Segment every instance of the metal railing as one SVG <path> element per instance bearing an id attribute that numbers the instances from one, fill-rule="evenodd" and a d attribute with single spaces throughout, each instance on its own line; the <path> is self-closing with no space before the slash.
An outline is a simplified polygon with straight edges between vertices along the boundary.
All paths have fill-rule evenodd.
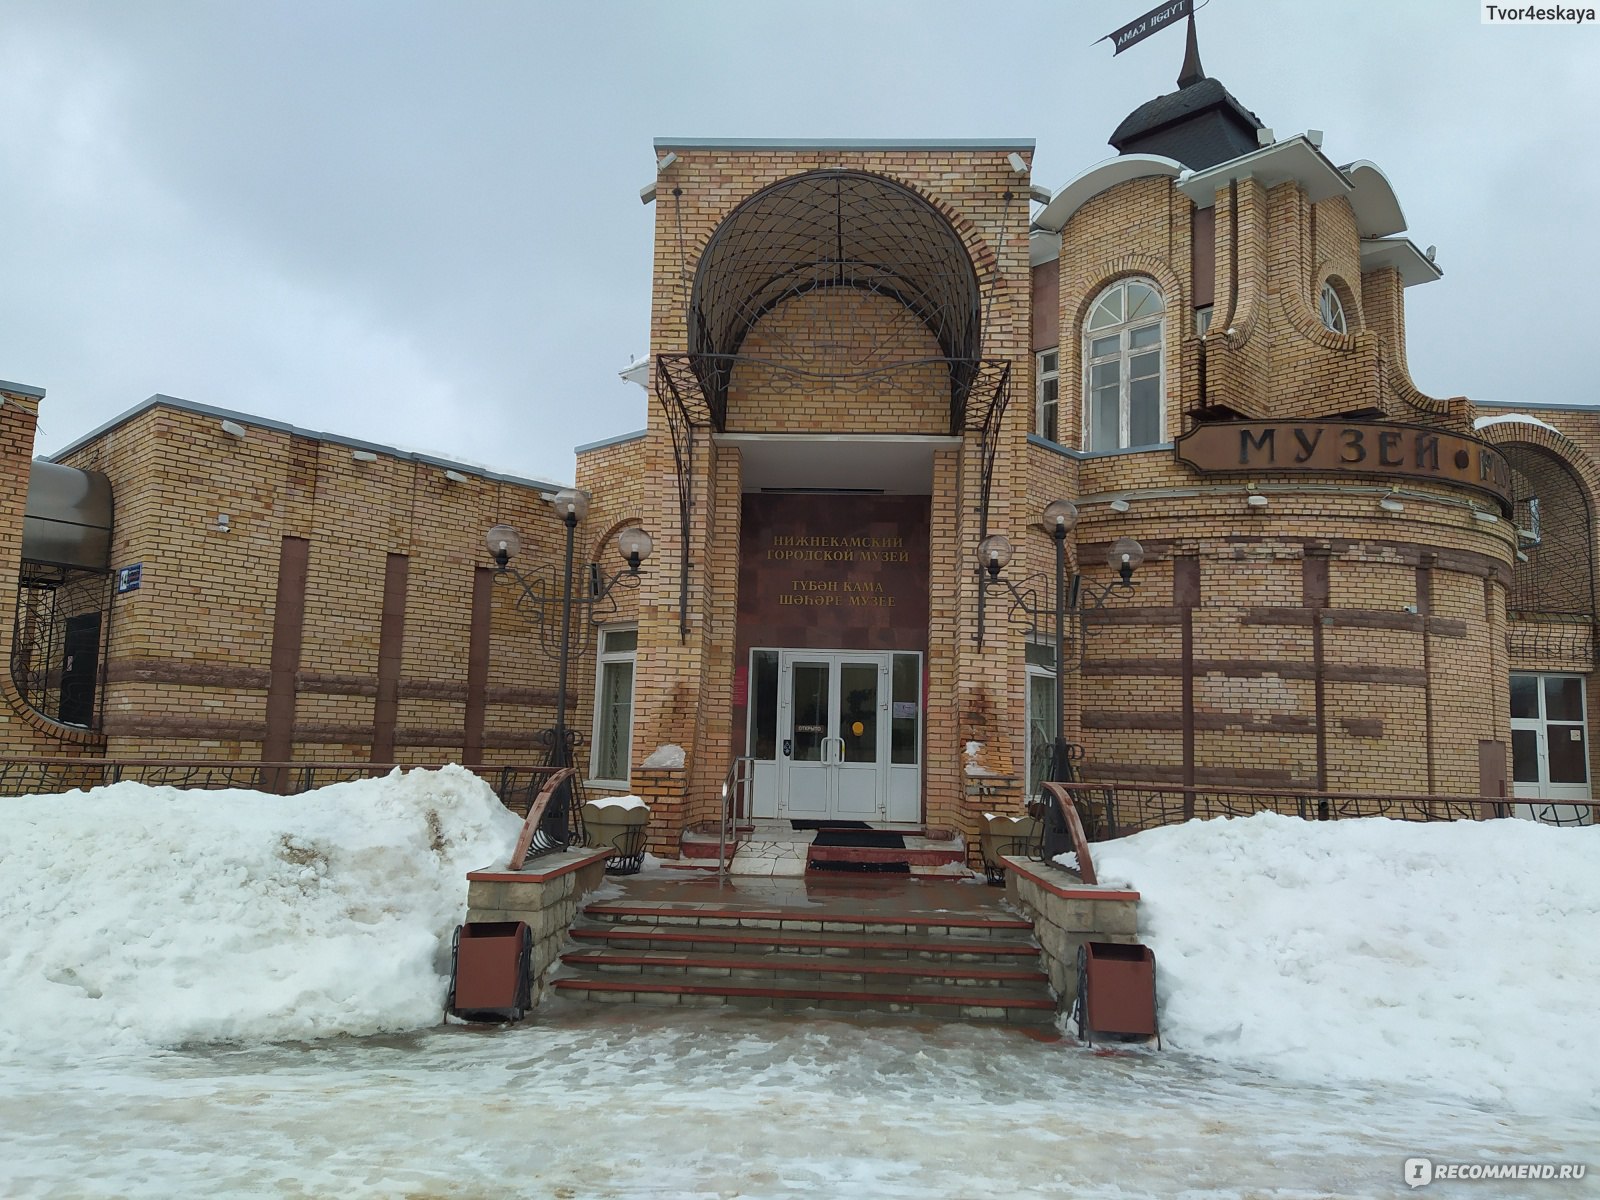
<path id="1" fill-rule="evenodd" d="M 190 759 L 186 760 L 27 757 L 0 759 L 0 798 L 91 789 L 126 781 L 185 789 L 237 789 L 294 795 L 332 784 L 382 776 L 396 769 L 397 764 L 352 763 L 264 762 Z M 485 781 L 508 809 L 524 817 L 546 781 L 558 768 L 543 766 L 476 766 L 467 768 Z M 400 764 L 403 769 L 436 767 L 444 764 Z"/>
<path id="2" fill-rule="evenodd" d="M 732 857 L 736 854 L 741 821 L 749 819 L 751 808 L 749 792 L 753 781 L 754 757 L 741 755 L 733 760 L 725 776 L 721 790 L 721 811 L 719 821 L 718 873 L 725 876 L 730 868 Z"/>
<path id="3" fill-rule="evenodd" d="M 1076 853 L 1079 878 L 1086 884 L 1095 885 L 1097 881 L 1088 839 L 1073 796 L 1068 789 L 1074 785 L 1046 782 L 1042 785 L 1036 818 L 1040 823 L 1040 858 L 1047 863 L 1068 848 Z"/>
<path id="4" fill-rule="evenodd" d="M 1189 820 L 1272 812 L 1309 820 L 1328 820 L 1377 817 L 1416 821 L 1480 820 L 1525 815 L 1554 824 L 1575 825 L 1593 823 L 1599 802 L 1531 800 L 1512 797 L 1225 787 L 1138 782 L 1112 784 L 1083 782 L 1052 785 L 1073 802 L 1090 841 L 1100 841 Z"/>

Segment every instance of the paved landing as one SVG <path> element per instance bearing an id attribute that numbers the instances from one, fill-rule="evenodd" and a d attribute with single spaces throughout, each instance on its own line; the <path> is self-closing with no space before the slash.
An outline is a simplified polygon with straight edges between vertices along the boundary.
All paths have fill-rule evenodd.
<path id="1" fill-rule="evenodd" d="M 608 899 L 606 904 L 669 904 L 713 911 L 752 910 L 794 911 L 794 916 L 825 916 L 831 911 L 891 922 L 900 919 L 956 914 L 990 917 L 1015 917 L 1004 905 L 1004 889 L 987 887 L 980 881 L 964 882 L 906 877 L 885 878 L 860 875 L 846 877 L 809 875 L 793 877 L 737 877 L 726 879 L 697 876 L 685 878 L 650 876 L 614 877 L 609 881 L 622 890 Z"/>

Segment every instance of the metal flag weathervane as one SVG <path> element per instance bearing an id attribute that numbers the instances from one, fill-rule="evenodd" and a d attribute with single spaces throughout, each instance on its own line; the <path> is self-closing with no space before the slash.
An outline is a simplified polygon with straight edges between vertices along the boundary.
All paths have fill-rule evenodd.
<path id="1" fill-rule="evenodd" d="M 1194 8 L 1194 0 L 1170 0 L 1097 41 L 1111 40 L 1114 47 L 1114 56 L 1136 44 L 1153 34 L 1187 17 L 1192 23 Z"/>

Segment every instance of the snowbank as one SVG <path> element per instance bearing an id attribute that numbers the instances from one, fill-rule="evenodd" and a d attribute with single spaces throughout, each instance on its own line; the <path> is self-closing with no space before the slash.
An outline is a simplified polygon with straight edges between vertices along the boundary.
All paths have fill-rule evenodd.
<path id="1" fill-rule="evenodd" d="M 458 767 L 341 784 L 291 798 L 246 791 L 184 791 L 126 783 L 79 793 L 0 800 L 0 996 L 0 1056 L 55 1049 L 76 1053 L 200 1042 L 282 1040 L 400 1030 L 437 1023 L 448 984 L 449 937 L 465 913 L 466 872 L 508 855 L 520 825 L 480 779 Z"/>
<path id="2" fill-rule="evenodd" d="M 1158 829 L 1095 847 L 1100 882 L 1130 884 L 1141 892 L 1141 934 L 1157 955 L 1162 1034 L 1167 1045 L 1309 1081 L 1401 1081 L 1495 1101 L 1545 1095 L 1591 1107 L 1600 1093 L 1600 1004 L 1600 959 L 1594 938 L 1600 919 L 1600 827 L 1560 829 L 1517 820 L 1425 824 L 1377 819 L 1317 823 L 1267 814 Z"/>

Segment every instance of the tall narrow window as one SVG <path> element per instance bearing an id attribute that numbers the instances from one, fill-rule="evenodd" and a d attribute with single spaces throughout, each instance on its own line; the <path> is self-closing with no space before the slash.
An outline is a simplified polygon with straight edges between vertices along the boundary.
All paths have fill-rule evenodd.
<path id="1" fill-rule="evenodd" d="M 1341 334 L 1347 333 L 1347 320 L 1343 303 L 1333 282 L 1324 282 L 1320 299 L 1320 316 L 1322 324 L 1330 331 Z"/>
<path id="2" fill-rule="evenodd" d="M 1038 354 L 1036 358 L 1037 397 L 1036 430 L 1039 436 L 1054 442 L 1059 440 L 1058 405 L 1059 363 L 1058 351 L 1052 349 Z"/>
<path id="3" fill-rule="evenodd" d="M 633 684 L 638 635 L 635 627 L 612 626 L 602 629 L 597 668 L 595 730 L 590 773 L 596 781 L 626 785 L 630 776 Z"/>
<path id="4" fill-rule="evenodd" d="M 1055 648 L 1053 643 L 1030 639 L 1025 646 L 1027 686 L 1027 796 L 1036 796 L 1048 774 L 1058 726 L 1055 702 Z"/>
<path id="5" fill-rule="evenodd" d="M 1085 390 L 1084 405 L 1084 448 L 1092 452 L 1158 444 L 1163 440 L 1163 297 L 1151 280 L 1132 278 L 1118 281 L 1102 293 L 1091 307 L 1084 333 Z"/>

